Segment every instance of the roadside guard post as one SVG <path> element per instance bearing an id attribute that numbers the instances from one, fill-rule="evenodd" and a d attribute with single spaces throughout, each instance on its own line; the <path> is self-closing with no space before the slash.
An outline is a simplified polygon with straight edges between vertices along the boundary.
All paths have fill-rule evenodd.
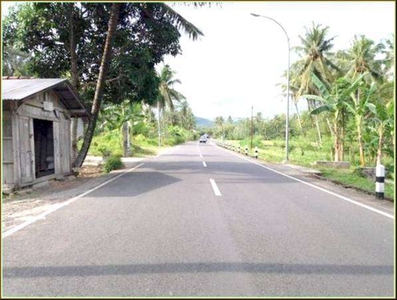
<path id="1" fill-rule="evenodd" d="M 241 146 L 238 146 L 238 153 L 242 152 L 241 151 Z"/>
<path id="2" fill-rule="evenodd" d="M 385 168 L 383 165 L 379 164 L 378 164 L 376 168 L 376 198 L 380 199 L 384 199 L 384 190 L 385 172 Z"/>
<path id="3" fill-rule="evenodd" d="M 245 149 L 245 153 L 248 157 L 248 146 L 246 146 Z"/>
<path id="4" fill-rule="evenodd" d="M 258 159 L 258 149 L 259 148 L 255 147 L 255 158 Z"/>

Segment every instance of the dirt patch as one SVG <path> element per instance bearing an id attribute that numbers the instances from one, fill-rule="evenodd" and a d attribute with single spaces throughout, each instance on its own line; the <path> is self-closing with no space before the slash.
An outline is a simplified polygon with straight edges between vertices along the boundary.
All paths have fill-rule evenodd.
<path id="1" fill-rule="evenodd" d="M 59 180 L 51 180 L 39 187 L 31 188 L 26 188 L 15 192 L 9 195 L 3 195 L 2 204 L 2 232 L 6 231 L 11 228 L 30 218 L 38 215 L 52 206 L 81 194 L 105 181 L 113 175 L 109 174 L 104 174 L 101 166 L 83 166 L 80 170 L 78 176 L 69 176 Z"/>
<path id="2" fill-rule="evenodd" d="M 66 191 L 72 189 L 90 181 L 90 179 L 96 178 L 104 175 L 103 171 L 101 166 L 83 166 L 80 170 L 77 176 L 72 175 L 61 179 L 51 180 L 45 183 L 40 187 L 30 187 L 23 189 L 17 191 L 8 195 L 3 195 L 3 203 L 11 201 L 16 201 L 40 198 L 46 197 L 52 195 L 61 191 Z"/>
<path id="3" fill-rule="evenodd" d="M 93 166 L 87 165 L 89 166 L 84 166 L 80 169 L 79 174 L 77 177 L 80 178 L 86 178 L 97 177 L 103 174 L 103 171 L 102 166 Z"/>

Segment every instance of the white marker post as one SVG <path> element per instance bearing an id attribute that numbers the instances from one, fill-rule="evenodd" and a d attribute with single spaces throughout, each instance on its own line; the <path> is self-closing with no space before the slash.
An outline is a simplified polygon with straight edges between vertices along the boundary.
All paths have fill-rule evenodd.
<path id="1" fill-rule="evenodd" d="M 376 198 L 380 199 L 384 199 L 384 191 L 385 173 L 385 168 L 383 165 L 379 164 L 378 164 L 376 168 Z"/>
<path id="2" fill-rule="evenodd" d="M 258 159 L 258 149 L 256 145 L 255 150 L 255 158 Z"/>
<path id="3" fill-rule="evenodd" d="M 242 152 L 241 151 L 241 146 L 238 146 L 238 153 Z"/>
<path id="4" fill-rule="evenodd" d="M 246 146 L 245 149 L 245 155 L 249 156 L 248 155 L 248 146 Z"/>

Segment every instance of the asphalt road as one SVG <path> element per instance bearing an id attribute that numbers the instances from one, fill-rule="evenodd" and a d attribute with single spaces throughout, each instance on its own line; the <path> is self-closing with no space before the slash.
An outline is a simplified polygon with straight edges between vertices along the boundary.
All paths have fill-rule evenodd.
<path id="1" fill-rule="evenodd" d="M 22 229 L 3 238 L 3 272 L 2 297 L 153 297 L 187 296 L 194 297 L 248 297 L 395 297 L 394 270 L 394 218 L 344 200 L 339 197 L 252 163 L 214 145 L 192 142 L 174 148 L 160 156 L 146 160 L 144 164 Z"/>

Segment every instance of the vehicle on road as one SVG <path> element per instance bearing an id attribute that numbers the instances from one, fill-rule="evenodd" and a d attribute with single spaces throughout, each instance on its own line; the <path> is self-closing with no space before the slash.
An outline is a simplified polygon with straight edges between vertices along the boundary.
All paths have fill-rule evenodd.
<path id="1" fill-rule="evenodd" d="M 200 143 L 206 143 L 207 142 L 207 138 L 206 135 L 202 135 L 199 140 Z"/>

